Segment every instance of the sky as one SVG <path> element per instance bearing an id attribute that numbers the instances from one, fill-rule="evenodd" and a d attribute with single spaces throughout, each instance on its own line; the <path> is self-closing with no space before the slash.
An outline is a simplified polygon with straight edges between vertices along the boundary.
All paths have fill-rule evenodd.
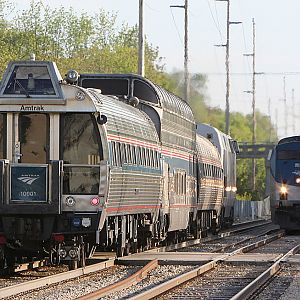
<path id="1" fill-rule="evenodd" d="M 230 0 L 230 21 L 243 23 L 230 25 L 230 94 L 229 101 L 230 111 L 240 112 L 244 114 L 252 113 L 252 94 L 245 91 L 252 91 L 252 57 L 243 55 L 253 53 L 253 36 L 252 19 L 255 23 L 255 55 L 256 89 L 255 93 L 256 107 L 259 111 L 271 117 L 271 121 L 277 129 L 279 137 L 290 135 L 299 134 L 300 116 L 299 106 L 300 102 L 300 41 L 299 37 L 300 25 L 299 13 L 300 9 L 300 0 L 281 1 L 277 0 Z M 188 0 L 188 8 L 189 72 L 194 73 L 201 73 L 206 74 L 208 79 L 206 92 L 209 106 L 225 109 L 226 80 L 225 57 L 225 47 L 216 47 L 215 45 L 226 44 L 226 14 L 227 2 L 211 0 Z M 163 59 L 166 71 L 183 70 L 184 58 L 184 10 L 179 8 L 170 8 L 170 5 L 184 5 L 184 0 L 144 0 L 144 32 L 149 42 L 154 46 L 159 48 L 159 54 Z M 138 24 L 138 8 L 139 0 L 46 0 L 42 2 L 52 7 L 73 7 L 75 11 L 93 14 L 101 9 L 118 14 L 118 23 Z M 29 7 L 30 0 L 14 0 L 16 10 L 21 10 Z"/>

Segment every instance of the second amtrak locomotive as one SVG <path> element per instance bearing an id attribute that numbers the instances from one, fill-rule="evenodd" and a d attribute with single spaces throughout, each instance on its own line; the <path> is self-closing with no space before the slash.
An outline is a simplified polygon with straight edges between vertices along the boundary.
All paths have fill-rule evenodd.
<path id="1" fill-rule="evenodd" d="M 281 139 L 273 150 L 271 158 L 271 171 L 273 187 L 271 195 L 271 207 L 272 219 L 274 223 L 278 224 L 283 228 L 289 230 L 300 230 L 300 136 L 292 136 Z"/>

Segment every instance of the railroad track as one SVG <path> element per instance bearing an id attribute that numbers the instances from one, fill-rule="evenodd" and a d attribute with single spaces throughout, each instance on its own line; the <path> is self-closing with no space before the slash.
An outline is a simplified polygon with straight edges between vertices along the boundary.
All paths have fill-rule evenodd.
<path id="1" fill-rule="evenodd" d="M 255 300 L 275 300 L 279 299 L 284 300 L 299 299 L 299 280 L 291 284 L 295 278 L 300 278 L 300 274 L 299 265 L 292 265 L 288 263 L 281 262 L 281 267 L 276 274 L 270 278 L 267 282 L 252 295 L 248 299 Z"/>
<path id="2" fill-rule="evenodd" d="M 240 263 L 242 262 L 234 263 L 234 256 L 239 254 L 248 252 L 253 249 L 257 249 L 271 242 L 276 237 L 274 236 L 257 243 L 244 247 L 233 252 L 225 254 L 191 271 L 173 279 L 165 282 L 146 291 L 130 298 L 135 300 L 140 299 L 150 299 L 154 298 L 159 299 L 221 299 L 244 300 L 250 298 L 253 293 L 261 294 L 266 290 L 269 283 L 274 282 L 274 277 L 279 270 L 283 269 L 282 273 L 287 272 L 284 268 L 285 261 L 299 251 L 300 247 L 300 238 L 292 244 L 291 242 L 284 250 L 285 251 L 290 248 L 286 253 L 283 252 L 275 257 L 274 263 L 262 263 L 264 254 L 257 254 L 256 261 Z M 276 287 L 281 287 L 281 295 L 285 292 L 282 285 Z M 258 298 L 262 300 L 267 298 Z M 280 234 L 277 238 L 281 238 Z"/>
<path id="3" fill-rule="evenodd" d="M 8 286 L 0 289 L 0 298 L 13 297 L 12 299 L 17 299 L 16 295 L 18 295 L 19 299 L 27 299 L 24 293 L 46 287 L 52 284 L 56 284 L 61 282 L 96 272 L 114 266 L 115 262 L 114 258 L 109 260 L 81 268 L 71 271 L 64 272 L 57 274 L 45 277 L 45 278 L 36 279 L 28 281 L 18 284 Z"/>
<path id="4" fill-rule="evenodd" d="M 219 252 L 232 251 L 244 244 L 245 245 L 252 243 L 255 241 L 259 241 L 262 237 L 271 233 L 279 230 L 279 226 L 271 224 L 266 224 L 262 227 L 251 227 L 247 230 L 243 229 L 242 231 L 234 231 L 234 235 L 230 234 L 231 235 L 219 236 L 218 238 L 206 241 L 207 242 L 201 242 L 198 244 L 181 248 L 177 250 L 180 252 Z"/>
<path id="5" fill-rule="evenodd" d="M 183 273 L 191 272 L 196 267 L 194 266 L 182 264 L 183 265 L 158 265 L 155 269 L 151 271 L 151 274 L 138 283 L 143 277 L 138 273 L 134 275 L 133 272 L 139 272 L 143 274 L 148 272 L 142 271 L 141 267 L 120 267 L 110 268 L 114 263 L 112 258 L 110 261 L 110 266 L 107 265 L 103 268 L 109 268 L 105 271 L 100 271 L 101 267 L 90 266 L 94 271 L 88 271 L 88 267 L 64 273 L 59 276 L 56 275 L 51 278 L 45 279 L 43 283 L 35 280 L 25 288 L 25 284 L 20 288 L 16 286 L 13 289 L 15 293 L 3 294 L 3 290 L 0 290 L 0 296 L 11 297 L 17 293 L 23 292 L 19 297 L 20 298 L 14 296 L 13 299 L 26 299 L 26 295 L 28 295 L 28 299 L 73 299 L 89 293 L 94 290 L 98 290 L 100 284 L 100 288 L 110 292 L 114 291 L 115 287 L 111 285 L 115 281 L 118 290 L 124 289 L 122 281 L 126 278 L 125 282 L 127 286 L 126 291 L 133 295 L 144 289 L 147 289 L 149 285 L 158 285 L 165 281 L 175 278 L 181 274 L 183 277 Z M 51 291 L 51 284 L 55 283 L 59 284 L 63 280 L 68 280 L 67 282 L 55 288 L 55 292 Z M 239 231 L 248 229 L 234 229 L 234 232 L 221 233 L 220 236 L 223 237 L 229 236 Z M 72 288 L 73 283 L 71 277 L 76 278 L 76 288 Z M 50 287 L 47 293 L 48 288 L 41 291 L 36 290 L 49 285 Z M 117 298 L 122 298 L 122 290 L 117 292 Z M 90 272 L 94 272 L 99 271 L 88 276 L 83 276 Z M 130 280 L 126 279 L 129 276 L 136 279 Z M 102 283 L 101 284 L 97 283 L 94 284 L 94 280 Z M 208 241 L 216 238 L 207 238 Z M 88 296 L 91 297 L 85 299 L 93 299 L 91 295 Z M 113 279 L 106 282 L 108 278 Z M 28 293 L 29 289 L 34 291 Z M 175 248 L 180 247 L 178 244 Z M 133 285 L 135 287 L 127 287 Z M 121 276 L 116 276 L 117 274 Z"/>

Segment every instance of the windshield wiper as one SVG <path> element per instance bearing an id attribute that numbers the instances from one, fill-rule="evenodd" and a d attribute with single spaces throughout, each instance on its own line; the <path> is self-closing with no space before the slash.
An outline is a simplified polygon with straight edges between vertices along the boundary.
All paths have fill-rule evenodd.
<path id="1" fill-rule="evenodd" d="M 29 98 L 31 97 L 28 92 L 17 79 L 15 79 L 15 83 L 19 86 L 19 88 L 23 90 L 23 92 L 25 92 L 26 97 Z"/>

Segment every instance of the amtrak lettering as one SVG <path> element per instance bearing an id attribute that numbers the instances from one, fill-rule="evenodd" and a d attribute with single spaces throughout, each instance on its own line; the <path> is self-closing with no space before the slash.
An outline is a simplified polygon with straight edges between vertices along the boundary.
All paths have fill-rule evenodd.
<path id="1" fill-rule="evenodd" d="M 20 111 L 45 111 L 44 108 L 44 106 L 42 105 L 31 105 L 29 106 L 21 105 Z"/>

